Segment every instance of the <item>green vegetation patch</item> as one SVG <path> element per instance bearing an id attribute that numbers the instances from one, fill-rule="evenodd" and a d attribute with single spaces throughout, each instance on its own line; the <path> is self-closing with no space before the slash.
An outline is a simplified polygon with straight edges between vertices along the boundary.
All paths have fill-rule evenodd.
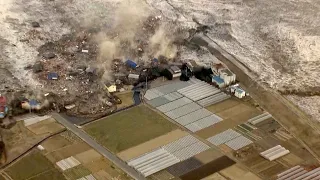
<path id="1" fill-rule="evenodd" d="M 57 169 L 53 169 L 51 170 L 46 172 L 33 177 L 28 180 L 66 180 L 66 179 L 61 172 L 60 173 Z"/>
<path id="2" fill-rule="evenodd" d="M 79 165 L 75 167 L 67 170 L 64 173 L 64 174 L 68 179 L 75 180 L 81 178 L 90 174 L 92 173 L 86 168 L 82 165 Z"/>
<path id="3" fill-rule="evenodd" d="M 85 131 L 90 135 L 95 138 L 98 142 L 113 152 L 116 153 L 142 143 L 169 132 L 177 128 L 176 126 L 157 113 L 145 106 L 141 105 L 142 106 L 137 106 L 123 112 L 112 115 L 94 123 L 90 124 L 85 127 Z"/>
<path id="4" fill-rule="evenodd" d="M 40 153 L 38 152 L 32 152 L 32 153 L 24 157 L 20 160 L 5 170 L 5 172 L 15 180 L 24 180 L 32 177 L 37 175 L 38 174 L 54 169 L 54 167 L 52 163 L 45 157 Z"/>

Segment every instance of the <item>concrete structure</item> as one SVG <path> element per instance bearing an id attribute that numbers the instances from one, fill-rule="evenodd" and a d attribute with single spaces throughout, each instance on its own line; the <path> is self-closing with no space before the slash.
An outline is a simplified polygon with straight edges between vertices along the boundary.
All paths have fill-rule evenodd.
<path id="1" fill-rule="evenodd" d="M 223 80 L 220 76 L 216 76 L 212 75 L 211 78 L 212 76 L 212 82 L 218 86 L 220 88 L 222 88 L 226 86 L 224 79 Z"/>

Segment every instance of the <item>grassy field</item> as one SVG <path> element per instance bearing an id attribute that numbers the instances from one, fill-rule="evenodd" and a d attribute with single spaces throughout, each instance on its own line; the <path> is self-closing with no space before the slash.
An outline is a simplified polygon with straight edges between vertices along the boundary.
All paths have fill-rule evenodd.
<path id="1" fill-rule="evenodd" d="M 24 180 L 33 177 L 37 179 L 36 176 L 41 173 L 46 173 L 46 172 L 50 173 L 50 170 L 55 176 L 56 177 L 63 177 L 61 178 L 59 179 L 64 179 L 62 174 L 58 175 L 56 174 L 60 172 L 56 172 L 51 170 L 54 170 L 55 169 L 53 164 L 43 156 L 43 155 L 38 152 L 32 152 L 32 153 L 23 158 L 19 161 L 11 166 L 5 170 L 6 173 L 12 177 L 12 179 L 17 180 Z"/>
<path id="2" fill-rule="evenodd" d="M 122 112 L 112 115 L 94 123 L 88 125 L 84 128 L 86 132 L 97 140 L 101 144 L 113 152 L 116 153 L 142 143 L 159 136 L 171 131 L 177 128 L 176 126 L 157 113 L 146 107 L 142 105 L 143 106 L 138 106 Z"/>

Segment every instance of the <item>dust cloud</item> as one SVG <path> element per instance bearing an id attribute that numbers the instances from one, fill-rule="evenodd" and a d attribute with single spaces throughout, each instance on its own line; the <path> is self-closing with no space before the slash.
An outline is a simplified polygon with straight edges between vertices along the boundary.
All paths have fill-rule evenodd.
<path id="1" fill-rule="evenodd" d="M 99 45 L 98 63 L 102 64 L 105 72 L 103 76 L 103 80 L 110 80 L 110 76 L 112 61 L 114 59 L 119 59 L 123 60 L 130 59 L 137 61 L 147 62 L 150 58 L 157 57 L 161 55 L 171 58 L 175 57 L 177 52 L 177 48 L 173 43 L 172 27 L 166 22 L 161 22 L 161 17 L 154 15 L 148 5 L 138 0 L 132 0 L 130 1 L 123 1 L 117 9 L 115 13 L 114 22 L 112 28 L 105 32 L 100 32 L 95 38 Z M 138 55 L 138 50 L 142 47 L 143 54 Z"/>

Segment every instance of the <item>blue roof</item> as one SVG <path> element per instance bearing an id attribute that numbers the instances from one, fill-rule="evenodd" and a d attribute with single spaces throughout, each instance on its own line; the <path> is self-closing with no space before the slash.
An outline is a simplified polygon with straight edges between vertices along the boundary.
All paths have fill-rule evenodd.
<path id="1" fill-rule="evenodd" d="M 126 63 L 126 65 L 131 67 L 132 68 L 136 68 L 137 67 L 137 63 L 131 60 L 127 60 Z"/>
<path id="2" fill-rule="evenodd" d="M 31 99 L 29 102 L 30 106 L 37 106 L 39 104 L 35 99 Z"/>
<path id="3" fill-rule="evenodd" d="M 48 74 L 48 78 L 49 80 L 58 79 L 58 74 L 54 72 L 52 72 Z"/>
<path id="4" fill-rule="evenodd" d="M 212 81 L 214 81 L 220 84 L 224 83 L 224 81 L 221 77 L 217 76 L 213 76 L 212 79 Z"/>

